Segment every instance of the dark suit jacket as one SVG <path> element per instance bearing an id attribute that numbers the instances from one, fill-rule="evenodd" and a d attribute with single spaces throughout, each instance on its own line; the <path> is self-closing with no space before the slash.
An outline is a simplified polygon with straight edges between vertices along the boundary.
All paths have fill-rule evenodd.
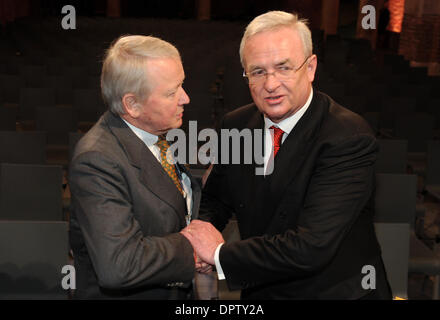
<path id="1" fill-rule="evenodd" d="M 360 116 L 340 106 L 326 95 L 315 90 L 311 105 L 283 143 L 275 159 L 273 173 L 265 177 L 255 175 L 255 165 L 215 165 L 204 189 L 200 211 L 201 219 L 211 221 L 218 229 L 222 230 L 233 212 L 236 216 L 242 241 L 224 244 L 220 251 L 220 262 L 230 290 L 242 289 L 242 298 L 257 299 L 355 299 L 364 297 L 379 298 L 390 298 L 390 291 L 373 225 L 374 164 L 378 149 L 375 137 L 366 123 Z M 250 104 L 225 115 L 222 128 L 253 129 L 264 129 L 264 119 L 255 105 Z M 376 271 L 376 290 L 369 291 L 362 288 L 362 278 L 367 275 L 361 272 L 363 265 L 373 265 Z"/>
<path id="2" fill-rule="evenodd" d="M 70 229 L 70 242 L 74 255 L 77 283 L 76 297 L 81 298 L 109 298 L 184 299 L 191 285 L 194 273 L 193 248 L 187 239 L 178 232 L 185 226 L 186 205 L 184 199 L 157 160 L 147 147 L 118 116 L 107 111 L 97 123 L 77 144 L 70 168 L 69 176 L 72 198 Z M 201 191 L 196 181 L 191 178 L 193 193 L 193 218 L 197 217 Z"/>

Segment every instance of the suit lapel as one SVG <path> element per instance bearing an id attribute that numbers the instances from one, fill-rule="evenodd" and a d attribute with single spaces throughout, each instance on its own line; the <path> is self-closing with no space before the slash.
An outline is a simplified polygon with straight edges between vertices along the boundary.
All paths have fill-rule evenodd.
<path id="1" fill-rule="evenodd" d="M 257 110 L 254 114 L 250 119 L 245 127 L 250 129 L 252 133 L 253 143 L 252 148 L 253 152 L 252 163 L 251 165 L 244 165 L 245 169 L 245 174 L 247 181 L 252 181 L 254 184 L 258 179 L 263 177 L 262 175 L 258 176 L 256 174 L 256 169 L 259 168 L 263 170 L 265 164 L 257 164 L 255 161 L 255 152 L 254 148 L 256 143 L 260 144 L 261 150 L 264 150 L 264 119 L 261 113 Z M 262 130 L 261 141 L 257 141 L 257 138 L 254 133 L 254 129 Z M 251 186 L 248 190 L 252 190 Z M 247 147 L 245 145 L 243 149 Z"/>
<path id="2" fill-rule="evenodd" d="M 264 197 L 262 188 L 264 181 L 264 175 L 256 175 L 256 169 L 263 170 L 264 168 L 264 164 L 257 164 L 254 156 L 251 164 L 243 164 L 239 165 L 240 169 L 240 175 L 235 178 L 240 187 L 240 203 L 245 205 L 247 214 L 239 216 L 240 224 L 240 230 L 241 234 L 244 238 L 257 234 L 257 230 L 261 228 L 261 221 L 260 217 L 264 215 L 264 208 L 262 208 L 263 198 Z M 255 106 L 255 112 L 244 125 L 244 128 L 248 128 L 251 130 L 253 139 L 252 143 L 254 147 L 255 143 L 259 143 L 262 151 L 264 148 L 264 120 L 263 116 Z M 254 129 L 263 130 L 261 141 L 257 141 L 257 136 L 256 138 Z M 246 146 L 242 145 L 242 155 Z M 241 209 L 237 207 L 238 213 L 236 214 L 240 214 Z M 255 155 L 255 151 L 254 148 L 253 149 Z"/>
<path id="3" fill-rule="evenodd" d="M 154 194 L 159 198 L 168 204 L 173 207 L 182 226 L 185 225 L 186 205 L 184 199 L 176 187 L 171 179 L 148 148 L 119 117 L 107 112 L 104 117 L 110 129 L 119 141 L 125 151 L 130 162 L 133 166 L 140 169 L 140 181 Z"/>
<path id="4" fill-rule="evenodd" d="M 272 174 L 266 178 L 265 185 L 265 189 L 267 196 L 267 200 L 265 204 L 266 212 L 270 217 L 276 212 L 277 204 L 280 202 L 287 187 L 295 178 L 302 166 L 303 162 L 312 146 L 317 132 L 328 107 L 322 103 L 322 97 L 320 93 L 315 91 L 314 96 L 308 109 L 295 126 L 282 145 L 275 158 L 274 165 L 274 170 Z"/>

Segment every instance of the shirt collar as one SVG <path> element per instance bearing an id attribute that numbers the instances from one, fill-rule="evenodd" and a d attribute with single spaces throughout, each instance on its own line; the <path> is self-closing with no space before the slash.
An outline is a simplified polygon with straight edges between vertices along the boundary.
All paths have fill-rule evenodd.
<path id="1" fill-rule="evenodd" d="M 134 126 L 121 117 L 121 118 L 136 135 L 145 143 L 145 145 L 149 147 L 154 145 L 158 140 L 158 136 L 150 133 Z"/>
<path id="2" fill-rule="evenodd" d="M 275 126 L 281 129 L 286 133 L 289 134 L 296 124 L 307 110 L 311 103 L 313 96 L 313 88 L 311 88 L 311 91 L 307 100 L 305 104 L 295 113 L 291 116 L 283 120 L 278 123 L 275 123 L 268 118 L 269 117 L 264 116 L 265 125 L 265 129 L 269 129 L 271 126 Z"/>

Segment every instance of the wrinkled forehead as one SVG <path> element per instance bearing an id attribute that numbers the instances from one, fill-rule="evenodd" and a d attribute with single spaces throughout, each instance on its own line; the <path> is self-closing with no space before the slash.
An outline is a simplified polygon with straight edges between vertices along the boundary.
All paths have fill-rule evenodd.
<path id="1" fill-rule="evenodd" d="M 159 78 L 170 79 L 184 77 L 184 70 L 180 59 L 174 58 L 164 57 L 166 58 L 157 58 L 149 59 L 146 63 L 145 68 L 146 66 L 147 73 L 150 77 Z"/>
<path id="2" fill-rule="evenodd" d="M 148 61 L 145 66 L 146 71 L 145 74 L 148 82 L 150 91 L 158 89 L 162 90 L 165 89 L 179 86 L 183 83 L 185 76 L 184 70 L 180 59 L 174 58 L 155 58 Z"/>
<path id="3" fill-rule="evenodd" d="M 262 64 L 266 65 L 273 64 L 277 64 L 283 61 L 288 60 L 294 64 L 300 62 L 305 59 L 302 41 L 297 31 L 291 28 L 283 27 L 283 28 L 267 31 L 260 32 L 248 38 L 245 44 L 243 52 L 243 56 L 246 69 L 247 69 L 251 66 Z"/>

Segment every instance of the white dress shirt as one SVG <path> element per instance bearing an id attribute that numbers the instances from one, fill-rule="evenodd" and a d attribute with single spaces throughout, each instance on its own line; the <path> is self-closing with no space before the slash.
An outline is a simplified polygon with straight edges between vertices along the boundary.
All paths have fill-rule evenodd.
<path id="1" fill-rule="evenodd" d="M 144 143 L 149 149 L 158 161 L 161 164 L 160 148 L 155 144 L 158 140 L 158 136 L 138 128 L 129 123 L 124 119 L 121 118 L 128 126 Z M 193 201 L 192 200 L 192 191 L 190 178 L 183 172 L 180 172 L 181 180 L 182 187 L 184 192 L 184 196 L 186 203 L 188 213 L 186 219 L 187 224 L 189 224 L 191 218 Z M 176 170 L 180 170 L 177 167 L 176 165 Z M 172 154 L 167 155 L 172 157 Z"/>
<path id="2" fill-rule="evenodd" d="M 307 100 L 303 107 L 302 107 L 295 113 L 291 116 L 277 123 L 272 122 L 270 119 L 265 116 L 264 119 L 265 125 L 264 136 L 265 140 L 264 149 L 264 171 L 266 176 L 268 166 L 273 166 L 273 157 L 271 157 L 273 150 L 273 138 L 271 134 L 270 127 L 272 126 L 276 126 L 284 131 L 281 144 L 283 143 L 289 134 L 293 129 L 297 123 L 307 110 L 311 103 L 313 96 L 313 88 L 311 88 L 311 91 Z M 225 276 L 220 263 L 219 256 L 220 249 L 223 244 L 220 244 L 216 249 L 214 257 L 218 278 L 220 280 L 224 280 Z M 273 169 L 268 172 L 272 173 Z"/>

